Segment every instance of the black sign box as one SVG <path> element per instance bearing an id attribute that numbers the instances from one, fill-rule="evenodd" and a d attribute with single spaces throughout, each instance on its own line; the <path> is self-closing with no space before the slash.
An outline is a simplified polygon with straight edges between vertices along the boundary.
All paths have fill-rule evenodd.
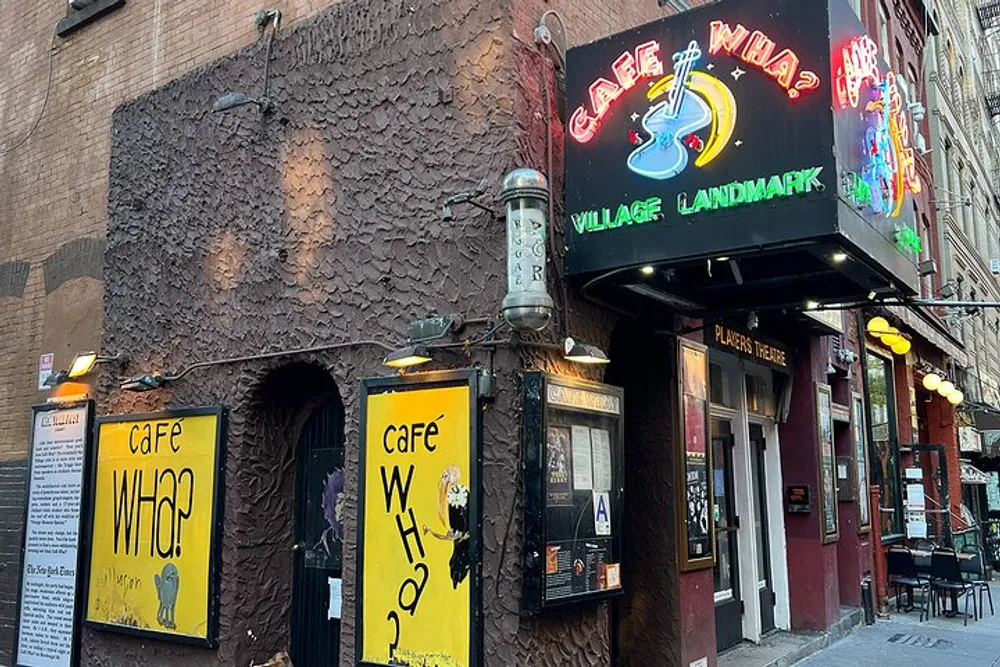
<path id="1" fill-rule="evenodd" d="M 535 372 L 524 374 L 523 401 L 524 496 L 523 605 L 528 612 L 622 595 L 621 567 L 624 488 L 623 457 L 623 391 L 617 387 Z"/>
<path id="2" fill-rule="evenodd" d="M 608 273 L 624 267 L 677 263 L 735 253 L 813 245 L 848 249 L 871 269 L 910 293 L 917 285 L 912 238 L 900 230 L 914 228 L 911 193 L 905 190 L 895 217 L 873 211 L 872 200 L 883 188 L 866 188 L 868 125 L 880 125 L 882 117 L 867 108 L 874 88 L 870 80 L 858 80 L 849 62 L 845 75 L 844 58 L 866 56 L 863 28 L 845 0 L 723 0 L 569 50 L 567 67 L 566 196 L 567 273 L 576 275 Z M 877 75 L 888 75 L 888 69 L 876 53 Z M 674 89 L 673 80 L 688 81 L 686 87 Z M 861 99 L 850 100 L 845 91 L 858 92 Z"/>

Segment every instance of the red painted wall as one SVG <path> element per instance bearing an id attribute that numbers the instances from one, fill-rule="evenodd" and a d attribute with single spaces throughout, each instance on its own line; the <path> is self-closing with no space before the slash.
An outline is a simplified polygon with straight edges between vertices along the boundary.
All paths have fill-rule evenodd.
<path id="1" fill-rule="evenodd" d="M 707 656 L 709 667 L 713 667 L 717 664 L 713 572 L 712 568 L 698 571 L 681 574 L 679 578 L 681 637 L 681 667 L 687 667 L 691 662 Z"/>
<path id="2" fill-rule="evenodd" d="M 808 513 L 785 513 L 792 630 L 824 630 L 838 620 L 840 600 L 836 543 L 823 546 L 821 538 L 819 491 L 819 473 L 815 381 L 826 381 L 825 371 L 827 360 L 825 345 L 820 339 L 812 338 L 801 349 L 796 368 L 789 420 L 780 429 L 782 472 L 785 485 L 805 484 L 811 488 L 812 511 Z"/>

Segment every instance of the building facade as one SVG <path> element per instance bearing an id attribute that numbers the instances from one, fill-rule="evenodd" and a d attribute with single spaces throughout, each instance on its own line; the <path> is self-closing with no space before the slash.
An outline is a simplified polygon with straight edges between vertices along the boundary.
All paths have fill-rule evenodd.
<path id="1" fill-rule="evenodd" d="M 48 397 L 92 396 L 99 419 L 93 451 L 94 486 L 83 500 L 84 623 L 76 640 L 82 665 L 255 665 L 286 649 L 298 666 L 414 661 L 437 665 L 716 665 L 718 653 L 776 630 L 822 631 L 841 624 L 841 607 L 861 607 L 867 580 L 884 599 L 882 549 L 906 535 L 901 469 L 959 469 L 955 408 L 922 381 L 965 364 L 963 349 L 938 316 L 878 302 L 939 293 L 943 276 L 921 276 L 921 261 L 945 262 L 935 203 L 934 165 L 915 137 L 932 133 L 915 115 L 928 36 L 937 29 L 922 4 L 777 1 L 630 3 L 621 12 L 598 2 L 387 1 L 283 4 L 256 17 L 236 8 L 106 2 L 71 10 L 48 60 L 12 50 L 7 59 L 52 65 L 52 88 L 0 159 L 9 242 L 0 249 L 7 289 L 0 304 L 11 368 L 0 370 L 5 492 L 13 505 L 24 503 L 29 407 Z M 155 578 L 94 569 L 95 550 L 123 529 L 98 512 L 129 494 L 99 483 L 109 424 L 222 415 L 212 562 L 194 566 L 156 531 L 129 562 L 156 563 Z M 372 472 L 373 454 L 417 454 L 408 441 L 373 432 L 379 396 L 455 388 L 461 376 L 472 386 L 469 435 L 480 457 L 435 468 L 430 487 L 419 464 Z M 523 269 L 508 237 L 541 217 L 553 233 L 534 245 L 533 283 L 553 296 L 552 319 L 544 333 L 510 332 L 499 310 Z M 39 356 L 56 372 L 87 348 L 113 358 L 87 381 L 38 392 Z M 527 214 L 503 177 L 518 167 L 547 175 L 551 198 L 524 189 L 540 203 Z M 207 582 L 209 614 L 180 641 L 190 608 L 173 609 L 196 581 Z M 446 411 L 433 402 L 407 426 L 431 454 Z M 19 522 L 4 533 L 4 585 L 17 595 Z M 544 393 L 566 422 L 537 420 L 538 373 L 567 390 Z M 25 104 L 39 75 L 27 73 L 4 99 L 5 118 Z M 569 337 L 607 351 L 607 366 L 579 366 Z M 425 366 L 394 376 L 384 367 L 403 346 Z M 40 11 L 17 34 L 42 34 L 59 18 Z M 0 651 L 12 651 L 16 603 L 6 608 Z M 927 493 L 949 512 L 962 491 L 951 485 Z M 547 470 L 540 494 L 529 493 L 530 462 Z M 622 420 L 621 460 L 617 457 L 608 414 Z M 374 511 L 384 498 L 389 531 L 375 532 Z M 428 505 L 406 506 L 412 475 Z M 156 453 L 128 432 L 130 455 Z M 681 132 L 676 119 L 688 113 L 701 119 Z M 573 539 L 545 539 L 561 525 Z"/>
<path id="2" fill-rule="evenodd" d="M 941 24 L 941 34 L 928 58 L 931 134 L 937 184 L 936 205 L 947 250 L 943 270 L 948 287 L 945 294 L 961 301 L 996 302 L 1000 296 L 996 256 L 1000 249 L 1000 211 L 997 204 L 998 143 L 996 125 L 996 74 L 1000 65 L 996 44 L 996 8 L 989 2 L 962 2 L 935 8 Z M 965 306 L 948 309 L 949 326 L 968 351 L 968 365 L 962 368 L 962 386 L 970 401 L 994 408 L 998 406 L 998 364 L 1000 360 L 1000 323 L 995 309 Z M 995 437 L 985 425 L 973 423 L 967 450 L 974 455 L 983 449 L 980 440 L 987 440 L 991 449 Z"/>

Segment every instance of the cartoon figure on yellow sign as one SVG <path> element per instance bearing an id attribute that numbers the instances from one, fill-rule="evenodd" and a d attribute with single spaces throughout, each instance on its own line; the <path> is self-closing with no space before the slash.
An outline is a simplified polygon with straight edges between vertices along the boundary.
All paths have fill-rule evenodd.
<path id="1" fill-rule="evenodd" d="M 438 513 L 441 523 L 447 530 L 445 534 L 437 533 L 427 526 L 423 526 L 424 533 L 433 535 L 436 539 L 453 542 L 453 552 L 449 562 L 453 587 L 457 588 L 467 576 L 471 567 L 468 525 L 468 508 L 469 488 L 460 483 L 461 471 L 457 465 L 451 465 L 443 473 L 438 485 Z"/>
<path id="2" fill-rule="evenodd" d="M 179 586 L 179 571 L 173 563 L 165 563 L 161 575 L 155 573 L 154 578 L 159 604 L 157 615 L 157 621 L 161 626 L 171 629 L 176 629 L 175 616 L 175 608 Z"/>

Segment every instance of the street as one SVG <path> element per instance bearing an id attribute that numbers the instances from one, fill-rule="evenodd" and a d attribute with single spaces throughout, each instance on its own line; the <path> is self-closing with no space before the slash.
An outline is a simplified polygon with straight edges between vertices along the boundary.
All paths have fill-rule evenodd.
<path id="1" fill-rule="evenodd" d="M 986 611 L 985 618 L 963 626 L 961 617 L 949 618 L 939 616 L 923 623 L 918 623 L 919 611 L 895 614 L 894 606 L 889 620 L 880 620 L 873 626 L 863 626 L 845 638 L 798 664 L 804 667 L 840 667 L 905 665 L 914 667 L 949 665 L 987 666 L 1000 665 L 1000 616 L 990 616 L 988 603 L 984 600 Z M 1000 590 L 1000 582 L 992 585 L 995 610 Z"/>

